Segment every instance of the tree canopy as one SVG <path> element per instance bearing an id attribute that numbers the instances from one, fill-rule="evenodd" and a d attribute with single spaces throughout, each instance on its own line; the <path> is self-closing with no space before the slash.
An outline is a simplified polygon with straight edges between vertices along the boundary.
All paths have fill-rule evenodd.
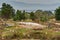
<path id="1" fill-rule="evenodd" d="M 17 20 L 21 20 L 19 21 L 29 19 L 33 20 L 33 21 L 37 19 L 37 20 L 42 21 L 47 21 L 50 16 L 51 18 L 52 12 L 51 11 L 47 11 L 37 10 L 35 12 L 31 11 L 33 12 L 26 12 L 25 10 L 21 11 L 23 10 L 19 10 L 15 11 L 13 7 L 9 4 L 3 3 L 1 9 L 1 18 L 6 19 L 14 18 L 12 19 L 16 21 Z M 57 11 L 60 9 L 58 9 L 57 8 L 56 13 L 60 11 Z"/>
<path id="2" fill-rule="evenodd" d="M 4 19 L 10 19 L 11 17 L 12 15 L 13 17 L 14 12 L 15 12 L 13 8 L 10 4 L 3 3 L 2 5 L 1 12 L 1 17 Z"/>
<path id="3" fill-rule="evenodd" d="M 60 20 L 60 7 L 58 7 L 55 11 L 55 16 L 56 20 Z"/>

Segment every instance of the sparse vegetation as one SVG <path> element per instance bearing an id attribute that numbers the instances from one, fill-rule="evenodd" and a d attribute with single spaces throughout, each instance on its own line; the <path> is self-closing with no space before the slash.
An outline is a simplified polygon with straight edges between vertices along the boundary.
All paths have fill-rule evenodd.
<path id="1" fill-rule="evenodd" d="M 21 10 L 18 10 L 15 12 L 15 9 L 9 4 L 4 3 L 2 4 L 1 11 L 0 11 L 0 18 L 1 18 L 1 20 L 0 20 L 1 22 L 0 22 L 1 24 L 0 24 L 0 38 L 1 40 L 13 40 L 13 39 L 20 40 L 20 39 L 39 39 L 39 40 L 60 40 L 60 31 L 59 28 L 56 27 L 53 27 L 56 24 L 52 25 L 52 27 L 51 28 L 48 28 L 48 27 L 45 28 L 44 29 L 40 29 L 38 28 L 38 29 L 28 29 L 28 28 L 24 28 L 23 26 L 26 26 L 26 24 L 23 24 L 23 26 L 21 26 L 22 24 L 17 24 L 17 22 L 36 22 L 36 23 L 42 24 L 42 23 L 45 23 L 46 24 L 47 23 L 47 25 L 49 25 L 49 27 L 50 27 L 49 23 L 48 23 L 50 21 L 50 19 L 53 19 L 53 18 L 60 21 L 60 14 L 59 13 L 60 13 L 60 7 L 59 8 L 55 10 L 55 15 L 51 11 L 42 11 L 42 10 L 37 10 L 35 12 L 27 12 L 25 10 L 22 11 Z M 13 21 L 14 23 L 13 22 L 14 26 L 9 26 L 10 25 L 9 22 L 12 22 Z M 12 21 L 9 21 L 10 20 L 12 19 Z M 9 22 L 7 23 L 8 20 Z M 6 24 L 4 25 L 4 23 Z M 56 30 L 56 28 L 58 29 Z M 2 20 L 2 19 L 4 19 Z M 41 22 L 43 22 L 41 23 Z M 6 27 L 6 26 L 8 26 Z M 55 17 L 55 18 L 54 18 Z M 2 22 L 2 23 L 1 22 Z M 52 23 L 52 22 L 51 22 Z M 9 25 L 8 24 L 9 24 Z M 28 26 L 29 26 L 29 25 Z M 37 26 L 36 27 L 37 27 Z M 33 28 L 33 27 L 32 28 Z"/>
<path id="2" fill-rule="evenodd" d="M 38 30 L 26 29 L 24 28 L 20 29 L 22 28 L 11 27 L 9 28 L 4 28 L 3 32 L 2 30 L 2 36 L 1 34 L 2 38 L 9 40 L 8 39 L 12 40 L 13 39 L 34 39 L 47 40 L 54 40 L 52 39 L 57 40 L 60 38 L 59 35 L 60 35 L 60 31 L 58 32 L 57 32 L 52 29 L 48 29 Z"/>

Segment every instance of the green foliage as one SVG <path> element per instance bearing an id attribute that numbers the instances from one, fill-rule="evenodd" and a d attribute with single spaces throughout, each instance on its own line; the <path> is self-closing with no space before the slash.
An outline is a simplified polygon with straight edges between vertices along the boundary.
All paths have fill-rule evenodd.
<path id="1" fill-rule="evenodd" d="M 41 18 L 40 16 L 40 21 L 44 22 L 48 21 L 48 18 L 46 16 L 42 16 Z"/>
<path id="2" fill-rule="evenodd" d="M 25 18 L 28 19 L 30 19 L 30 15 L 29 12 L 26 12 L 25 14 Z"/>
<path id="3" fill-rule="evenodd" d="M 23 10 L 22 17 L 23 21 L 24 20 L 26 19 L 25 14 L 26 14 L 25 10 Z"/>
<path id="4" fill-rule="evenodd" d="M 11 18 L 12 15 L 14 11 L 13 7 L 9 4 L 4 3 L 2 4 L 1 13 L 1 17 L 5 19 L 7 19 Z"/>
<path id="5" fill-rule="evenodd" d="M 35 16 L 33 12 L 31 12 L 30 15 L 30 19 L 35 20 Z"/>
<path id="6" fill-rule="evenodd" d="M 17 10 L 17 11 L 14 18 L 13 19 L 14 21 L 19 20 L 23 19 L 22 18 L 22 14 L 21 11 Z"/>
<path id="7" fill-rule="evenodd" d="M 29 12 L 25 12 L 25 10 L 22 11 L 18 10 L 17 10 L 16 14 L 15 11 L 11 5 L 9 4 L 4 3 L 2 4 L 1 13 L 1 17 L 5 19 L 8 19 L 13 18 L 14 21 L 18 20 L 22 21 L 20 20 L 25 20 L 29 19 L 33 20 L 33 21 L 37 19 L 39 21 L 48 21 L 49 18 L 52 18 L 52 15 L 51 17 L 52 13 L 51 11 L 47 11 L 37 10 L 35 12 L 31 12 L 29 15 Z"/>
<path id="8" fill-rule="evenodd" d="M 60 7 L 58 7 L 55 11 L 55 16 L 56 20 L 60 20 Z"/>
<path id="9" fill-rule="evenodd" d="M 28 13 L 25 12 L 25 9 L 22 13 L 20 10 L 17 10 L 17 11 L 14 18 L 13 19 L 14 21 L 19 20 L 21 21 L 22 20 L 28 19 L 29 17 Z"/>
<path id="10" fill-rule="evenodd" d="M 41 15 L 42 17 L 42 12 L 44 11 L 41 10 L 36 10 L 35 15 L 37 20 L 38 18 L 40 20 Z"/>
<path id="11" fill-rule="evenodd" d="M 35 15 L 36 19 L 38 19 L 40 21 L 44 22 L 49 20 L 51 16 L 52 15 L 53 15 L 51 11 L 47 11 L 37 10 L 34 15 Z"/>

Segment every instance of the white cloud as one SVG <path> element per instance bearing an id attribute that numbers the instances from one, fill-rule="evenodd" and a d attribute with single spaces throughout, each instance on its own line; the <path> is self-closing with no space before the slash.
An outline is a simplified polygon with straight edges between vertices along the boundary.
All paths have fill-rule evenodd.
<path id="1" fill-rule="evenodd" d="M 29 3 L 32 4 L 30 3 L 39 4 L 49 4 L 60 3 L 60 0 L 15 0 L 13 1 L 22 2 Z"/>

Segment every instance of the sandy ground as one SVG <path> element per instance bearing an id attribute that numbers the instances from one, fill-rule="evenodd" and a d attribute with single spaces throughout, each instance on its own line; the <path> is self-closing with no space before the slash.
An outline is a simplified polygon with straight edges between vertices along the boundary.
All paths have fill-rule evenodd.
<path id="1" fill-rule="evenodd" d="M 31 29 L 35 28 L 36 29 L 48 27 L 46 26 L 41 24 L 30 22 L 18 22 L 16 23 L 25 28 L 33 28 Z"/>
<path id="2" fill-rule="evenodd" d="M 23 28 L 27 28 L 36 29 L 42 28 L 46 28 L 47 26 L 41 24 L 30 22 L 16 22 L 12 21 L 8 21 L 6 22 L 7 26 L 17 26 L 18 28 L 18 26 Z"/>

